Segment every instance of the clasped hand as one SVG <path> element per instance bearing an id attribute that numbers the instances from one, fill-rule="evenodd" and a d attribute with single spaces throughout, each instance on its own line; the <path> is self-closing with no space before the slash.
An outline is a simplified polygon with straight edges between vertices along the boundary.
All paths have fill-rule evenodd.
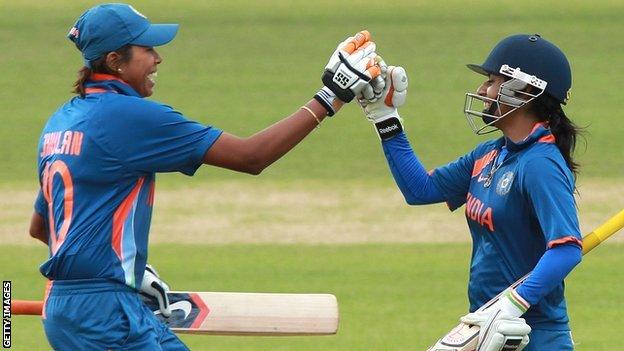
<path id="1" fill-rule="evenodd" d="M 402 121 L 397 110 L 406 100 L 408 81 L 404 67 L 387 66 L 383 59 L 376 52 L 376 45 L 371 39 L 370 33 L 365 30 L 345 40 L 339 44 L 326 65 L 322 78 L 324 87 L 315 95 L 315 99 L 324 105 L 330 116 L 336 112 L 335 100 L 339 99 L 344 102 L 349 102 L 356 98 L 359 104 L 363 109 L 366 118 L 374 124 L 381 139 L 386 140 L 402 132 Z"/>

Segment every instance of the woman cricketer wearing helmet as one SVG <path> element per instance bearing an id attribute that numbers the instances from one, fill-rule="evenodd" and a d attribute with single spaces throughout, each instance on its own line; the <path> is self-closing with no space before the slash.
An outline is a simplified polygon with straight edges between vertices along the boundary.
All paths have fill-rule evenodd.
<path id="1" fill-rule="evenodd" d="M 253 174 L 259 173 L 294 147 L 328 115 L 332 115 L 356 95 L 375 96 L 368 82 L 380 74 L 380 68 L 375 61 L 375 45 L 365 30 L 341 43 L 329 60 L 323 75 L 324 86 L 313 98 L 291 115 L 251 137 L 241 138 L 190 120 L 173 108 L 144 98 L 152 95 L 157 69 L 162 59 L 154 48 L 172 41 L 178 30 L 178 24 L 151 24 L 147 18 L 127 4 L 102 4 L 83 12 L 67 36 L 82 53 L 84 63 L 75 86 L 76 96 L 61 106 L 49 119 L 42 132 L 38 149 L 38 168 L 41 187 L 31 222 L 30 235 L 49 245 L 50 257 L 39 269 L 49 280 L 42 316 L 45 331 L 52 348 L 61 350 L 187 350 L 185 345 L 139 300 L 139 291 L 159 297 L 162 314 L 169 314 L 164 285 L 151 270 L 146 270 L 148 234 L 154 197 L 155 172 L 178 172 L 192 176 L 201 164 L 205 164 Z"/>
<path id="2" fill-rule="evenodd" d="M 513 35 L 499 42 L 482 65 L 467 65 L 471 69 L 487 77 L 475 94 L 466 94 L 465 113 L 477 134 L 500 130 L 502 137 L 481 143 L 472 151 L 452 162 L 428 173 L 415 155 L 403 131 L 397 109 L 405 100 L 407 77 L 402 67 L 388 67 L 385 89 L 379 102 L 361 104 L 368 119 L 375 123 L 393 177 L 408 203 L 414 205 L 446 202 L 452 211 L 465 204 L 465 212 L 473 243 L 468 291 L 471 313 L 461 318 L 462 322 L 481 326 L 478 350 L 568 350 L 573 349 L 566 308 L 563 279 L 581 260 L 581 239 L 574 196 L 575 178 L 578 168 L 572 157 L 579 129 L 568 119 L 561 106 L 566 103 L 571 85 L 571 73 L 569 63 L 560 49 L 538 35 Z M 503 291 L 504 295 L 490 308 L 482 312 L 474 311 Z M 532 270 L 528 279 L 515 289 L 507 289 L 511 284 Z M 473 110 L 473 100 L 480 100 L 485 108 L 481 111 Z"/>

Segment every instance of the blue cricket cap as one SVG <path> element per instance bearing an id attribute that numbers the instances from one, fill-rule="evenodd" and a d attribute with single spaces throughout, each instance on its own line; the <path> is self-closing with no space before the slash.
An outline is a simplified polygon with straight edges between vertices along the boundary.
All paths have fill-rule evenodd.
<path id="1" fill-rule="evenodd" d="M 70 30 L 67 36 L 82 53 L 85 65 L 90 68 L 93 61 L 128 44 L 148 47 L 161 46 L 171 41 L 177 33 L 179 24 L 151 24 L 148 18 L 129 5 L 120 3 L 109 3 L 95 6 L 84 12 Z"/>

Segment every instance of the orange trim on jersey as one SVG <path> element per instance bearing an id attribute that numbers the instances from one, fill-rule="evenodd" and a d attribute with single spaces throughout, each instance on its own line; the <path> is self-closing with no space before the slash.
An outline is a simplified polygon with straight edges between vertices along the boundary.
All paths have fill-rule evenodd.
<path id="1" fill-rule="evenodd" d="M 147 204 L 150 206 L 153 206 L 154 202 L 155 190 L 155 182 L 154 178 L 150 184 L 149 196 L 148 194 Z"/>
<path id="2" fill-rule="evenodd" d="M 547 246 L 549 249 L 558 246 L 570 243 L 575 244 L 582 248 L 582 241 L 577 238 L 573 236 L 567 236 L 556 240 L 550 241 Z"/>
<path id="3" fill-rule="evenodd" d="M 46 319 L 46 307 L 49 295 L 51 291 L 53 284 L 53 280 L 49 280 L 46 284 L 45 292 L 44 295 L 42 311 L 41 313 L 42 319 Z"/>
<path id="4" fill-rule="evenodd" d="M 124 83 L 127 84 L 127 83 L 118 77 L 113 75 L 101 73 L 94 73 L 90 76 L 90 80 L 96 81 L 113 80 L 119 81 Z"/>
<path id="5" fill-rule="evenodd" d="M 544 136 L 539 139 L 538 138 L 538 142 L 545 143 L 555 143 L 555 139 L 554 135 L 551 134 L 549 135 Z"/>
<path id="6" fill-rule="evenodd" d="M 533 134 L 539 127 L 543 127 L 547 129 L 548 127 L 548 126 L 547 122 L 537 122 L 533 127 L 529 135 Z"/>
<path id="7" fill-rule="evenodd" d="M 144 182 L 145 177 L 141 177 L 131 192 L 122 202 L 114 214 L 113 219 L 112 246 L 118 258 L 123 262 L 122 252 L 123 232 L 125 222 Z"/>
<path id="8" fill-rule="evenodd" d="M 490 163 L 491 163 L 498 153 L 498 150 L 494 149 L 479 159 L 475 161 L 471 177 L 474 177 L 480 174 L 481 174 L 482 170 Z"/>
<path id="9" fill-rule="evenodd" d="M 89 94 L 100 93 L 110 92 L 117 93 L 116 91 L 112 90 L 105 89 L 101 88 L 86 88 L 85 90 L 85 94 Z"/>

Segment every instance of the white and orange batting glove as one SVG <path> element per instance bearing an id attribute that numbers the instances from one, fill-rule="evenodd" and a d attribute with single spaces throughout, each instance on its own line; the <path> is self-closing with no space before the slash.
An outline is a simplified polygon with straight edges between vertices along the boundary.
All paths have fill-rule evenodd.
<path id="1" fill-rule="evenodd" d="M 142 282 L 139 292 L 149 298 L 155 298 L 159 304 L 159 309 L 163 316 L 167 317 L 171 316 L 171 310 L 167 293 L 170 289 L 167 283 L 164 282 L 159 276 L 156 270 L 150 265 L 146 263 L 146 266 Z"/>
<path id="2" fill-rule="evenodd" d="M 364 88 L 361 95 L 356 98 L 360 101 L 367 103 L 374 103 L 381 98 L 386 84 L 387 65 L 381 56 L 378 55 L 374 58 L 381 70 L 381 74 L 375 78 L 370 81 L 369 85 Z"/>
<path id="3" fill-rule="evenodd" d="M 330 58 L 325 68 L 322 78 L 324 87 L 313 97 L 327 109 L 329 117 L 335 113 L 334 102 L 336 98 L 348 103 L 356 96 L 360 96 L 363 92 L 372 99 L 373 97 L 373 92 L 370 88 L 369 82 L 381 74 L 381 68 L 375 60 L 376 54 L 376 45 L 371 39 L 370 33 L 364 30 L 340 43 Z"/>
<path id="4" fill-rule="evenodd" d="M 504 350 L 515 351 L 521 351 L 528 345 L 531 328 L 521 316 L 527 311 L 530 306 L 514 289 L 508 288 L 501 296 L 496 303 L 484 310 L 470 313 L 460 318 L 461 322 L 471 325 L 477 325 L 480 327 L 479 338 L 476 351 L 500 351 Z"/>
<path id="5" fill-rule="evenodd" d="M 358 99 L 359 104 L 363 109 L 366 117 L 369 121 L 373 122 L 380 139 L 386 140 L 398 134 L 403 130 L 402 122 L 397 109 L 404 104 L 407 95 L 408 79 L 407 74 L 404 68 L 399 66 L 390 66 L 386 67 L 382 59 L 376 59 L 384 65 L 380 66 L 385 77 L 385 83 L 381 92 L 379 100 L 371 103 L 364 97 Z M 372 86 L 373 90 L 378 90 L 379 85 L 373 82 Z"/>

